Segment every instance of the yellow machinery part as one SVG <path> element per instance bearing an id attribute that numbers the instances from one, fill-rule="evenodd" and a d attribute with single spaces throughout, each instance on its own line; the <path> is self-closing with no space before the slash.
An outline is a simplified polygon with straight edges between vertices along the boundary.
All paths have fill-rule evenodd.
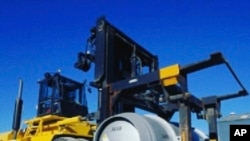
<path id="1" fill-rule="evenodd" d="M 176 65 L 170 65 L 172 66 L 165 67 L 161 69 L 160 70 L 159 72 L 160 80 L 162 80 L 163 86 L 167 86 L 174 85 L 178 83 L 178 78 L 180 74 L 180 68 L 178 64 L 174 64 Z"/>
<path id="2" fill-rule="evenodd" d="M 26 129 L 19 131 L 16 141 L 50 141 L 54 139 L 56 137 L 71 137 L 80 138 L 91 139 L 93 138 L 93 134 L 96 129 L 96 125 L 95 124 L 88 121 L 87 121 L 80 116 L 78 116 L 70 118 L 62 117 L 54 115 L 46 115 L 48 116 L 41 117 L 37 117 L 33 119 L 29 120 L 25 122 L 27 125 Z M 5 141 L 10 140 L 14 137 L 12 132 L 8 132 L 6 133 L 0 134 L 0 141 Z"/>
<path id="3" fill-rule="evenodd" d="M 0 136 L 0 141 L 5 141 L 9 140 L 13 137 L 13 133 L 11 132 L 4 132 L 6 133 L 1 133 Z"/>
<path id="4" fill-rule="evenodd" d="M 7 131 L 9 132 L 1 133 L 0 134 L 0 141 L 8 141 L 13 140 L 14 132 L 12 131 Z M 23 132 L 19 132 L 17 136 L 17 140 L 15 141 L 21 141 L 21 139 L 23 136 Z M 22 141 L 24 141 L 23 139 Z"/>

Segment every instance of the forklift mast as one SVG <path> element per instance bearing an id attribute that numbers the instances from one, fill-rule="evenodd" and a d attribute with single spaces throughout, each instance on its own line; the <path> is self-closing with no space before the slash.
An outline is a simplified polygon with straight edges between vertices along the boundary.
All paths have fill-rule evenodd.
<path id="1" fill-rule="evenodd" d="M 88 113 L 87 103 L 86 100 L 85 93 L 84 89 L 85 85 L 84 83 L 80 83 L 63 76 L 58 73 L 53 74 L 49 73 L 45 73 L 45 77 L 44 79 L 39 81 L 40 88 L 38 101 L 38 105 L 37 116 L 43 116 L 51 114 L 56 115 L 67 117 L 71 117 L 80 115 L 85 117 Z"/>
<path id="2" fill-rule="evenodd" d="M 100 122 L 113 114 L 122 112 L 127 111 L 134 111 L 134 106 L 130 106 L 130 104 L 123 104 L 122 109 L 118 108 L 114 111 L 112 107 L 120 107 L 118 100 L 117 106 L 112 106 L 108 104 L 116 101 L 115 99 L 111 100 L 109 90 L 109 84 L 113 83 L 130 78 L 133 78 L 147 73 L 156 71 L 158 68 L 158 56 L 154 55 L 137 43 L 111 24 L 103 17 L 98 19 L 95 27 L 91 29 L 91 36 L 88 38 L 87 43 L 90 50 L 86 49 L 84 53 L 79 53 L 77 62 L 75 63 L 75 67 L 83 71 L 87 71 L 90 67 L 89 61 L 95 63 L 95 72 L 94 81 L 89 84 L 95 87 L 99 90 L 99 118 L 98 116 Z"/>
<path id="3" fill-rule="evenodd" d="M 86 72 L 89 70 L 91 62 L 95 64 L 95 70 L 94 81 L 89 84 L 98 89 L 98 110 L 96 116 L 98 124 L 99 124 L 107 118 L 120 113 L 127 112 L 134 112 L 136 107 L 156 114 L 167 121 L 170 120 L 175 112 L 179 111 L 179 129 L 182 141 L 191 141 L 191 112 L 196 113 L 198 118 L 201 118 L 207 120 L 209 124 L 209 136 L 211 140 L 217 140 L 217 125 L 216 120 L 220 115 L 220 101 L 247 95 L 248 93 L 237 77 L 233 70 L 220 52 L 211 54 L 209 59 L 204 60 L 184 66 L 176 64 L 162 68 L 159 68 L 158 63 L 158 57 L 148 51 L 111 24 L 103 17 L 102 17 L 97 20 L 96 26 L 90 30 L 91 35 L 87 40 L 87 46 L 85 52 L 80 52 L 78 55 L 78 59 L 75 65 L 76 68 Z M 235 93 L 219 96 L 215 96 L 199 98 L 188 91 L 188 74 L 222 64 L 224 64 L 242 89 Z"/>

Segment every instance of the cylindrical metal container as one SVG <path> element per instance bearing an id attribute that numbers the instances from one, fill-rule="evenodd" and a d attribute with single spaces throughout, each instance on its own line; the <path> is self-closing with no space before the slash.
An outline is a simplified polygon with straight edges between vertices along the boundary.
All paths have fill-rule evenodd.
<path id="1" fill-rule="evenodd" d="M 98 127 L 98 128 L 94 137 L 94 141 L 180 141 L 179 131 L 178 124 L 174 124 L 170 123 L 163 119 L 155 115 L 147 115 L 143 116 L 135 113 L 123 113 L 111 117 L 102 122 Z M 201 132 L 197 129 L 194 129 L 192 133 L 192 141 L 204 141 L 207 139 L 206 135 Z"/>

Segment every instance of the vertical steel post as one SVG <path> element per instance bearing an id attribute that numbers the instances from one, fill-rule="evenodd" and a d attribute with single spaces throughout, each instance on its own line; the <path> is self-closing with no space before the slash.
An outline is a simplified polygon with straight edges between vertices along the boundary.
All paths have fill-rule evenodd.
<path id="1" fill-rule="evenodd" d="M 190 107 L 187 103 L 183 102 L 181 102 L 179 108 L 179 116 L 180 120 L 179 118 L 180 123 L 179 128 L 181 139 L 181 141 L 191 141 L 192 137 L 191 130 L 191 116 Z"/>
<path id="2" fill-rule="evenodd" d="M 210 141 L 218 141 L 217 123 L 217 119 L 220 115 L 220 103 L 217 96 L 211 96 L 203 98 L 203 102 L 205 110 L 205 119 L 207 120 L 209 128 L 209 137 Z"/>
<path id="3" fill-rule="evenodd" d="M 212 108 L 207 108 L 206 113 L 206 118 L 209 124 L 208 123 L 209 127 L 209 137 L 210 141 L 218 141 L 217 122 L 216 118 L 217 120 L 217 115 L 215 107 L 210 107 Z"/>
<path id="4" fill-rule="evenodd" d="M 112 110 L 110 108 L 110 99 L 108 91 L 108 88 L 99 88 L 98 97 L 99 102 L 98 105 L 98 121 L 96 122 L 100 123 L 111 115 Z"/>

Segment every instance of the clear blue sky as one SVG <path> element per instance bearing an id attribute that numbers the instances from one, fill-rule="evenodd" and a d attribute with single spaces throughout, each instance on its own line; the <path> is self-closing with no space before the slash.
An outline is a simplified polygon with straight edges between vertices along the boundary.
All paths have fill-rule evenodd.
<path id="1" fill-rule="evenodd" d="M 84 49 L 86 39 L 89 35 L 89 29 L 94 26 L 97 18 L 104 15 L 110 22 L 154 54 L 158 55 L 161 67 L 167 66 L 177 63 L 182 66 L 191 63 L 208 58 L 211 53 L 219 51 L 223 53 L 234 69 L 240 79 L 247 89 L 250 90 L 250 75 L 249 71 L 250 65 L 249 57 L 250 47 L 250 3 L 247 1 L 236 1 L 229 0 L 223 1 L 208 0 L 210 1 L 155 0 L 147 0 L 138 2 L 121 0 L 115 1 L 101 0 L 97 1 L 83 0 L 40 0 L 8 1 L 2 0 L 0 3 L 0 108 L 0 132 L 6 131 L 11 129 L 14 101 L 16 97 L 18 89 L 18 78 L 22 77 L 24 81 L 24 87 L 23 96 L 24 104 L 22 120 L 29 119 L 36 115 L 36 111 L 35 106 L 37 101 L 38 87 L 37 80 L 43 78 L 44 72 L 54 72 L 61 68 L 63 75 L 70 77 L 78 81 L 82 81 L 87 78 L 90 82 L 94 77 L 91 71 L 86 75 L 73 67 L 78 52 Z M 190 92 L 198 97 L 235 92 L 239 90 L 239 86 L 234 82 L 231 76 L 223 65 L 202 72 L 190 75 L 189 84 L 190 88 Z M 243 113 L 250 112 L 250 106 L 249 97 L 245 97 L 222 102 L 222 114 L 227 116 L 230 112 Z M 88 94 L 88 103 L 90 111 L 95 111 L 97 103 L 96 93 Z M 194 126 L 207 131 L 206 121 L 193 120 Z"/>

